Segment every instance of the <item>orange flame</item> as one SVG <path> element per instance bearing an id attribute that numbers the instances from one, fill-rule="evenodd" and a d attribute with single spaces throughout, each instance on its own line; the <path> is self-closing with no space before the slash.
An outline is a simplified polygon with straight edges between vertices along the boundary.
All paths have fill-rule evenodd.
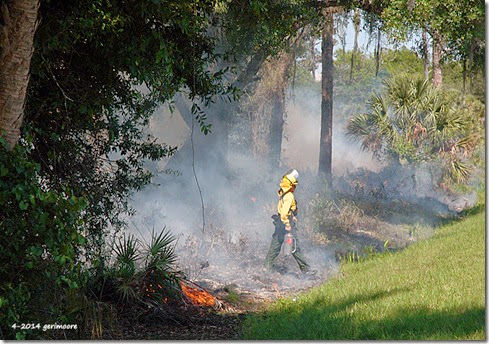
<path id="1" fill-rule="evenodd" d="M 204 290 L 199 290 L 199 288 L 192 287 L 187 285 L 181 281 L 180 283 L 182 290 L 185 295 L 194 305 L 212 307 L 216 303 L 216 298 L 208 292 Z"/>

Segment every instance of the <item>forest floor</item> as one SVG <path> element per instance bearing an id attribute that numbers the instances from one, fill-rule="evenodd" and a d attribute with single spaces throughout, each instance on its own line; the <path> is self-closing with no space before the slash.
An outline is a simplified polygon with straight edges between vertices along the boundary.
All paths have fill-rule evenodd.
<path id="1" fill-rule="evenodd" d="M 208 307 L 200 307 L 189 304 L 176 304 L 164 306 L 159 309 L 145 308 L 117 309 L 118 318 L 104 333 L 103 339 L 132 340 L 236 340 L 241 338 L 241 323 L 248 314 L 256 313 L 276 299 L 263 299 L 251 294 L 234 295 L 233 304 L 225 299 L 229 297 L 224 291 L 216 295 L 224 306 L 218 310 Z"/>
<path id="2" fill-rule="evenodd" d="M 217 289 L 205 286 L 207 290 L 220 300 L 224 306 L 217 310 L 210 307 L 198 307 L 191 304 L 181 304 L 165 305 L 159 310 L 144 308 L 121 309 L 117 311 L 118 319 L 110 329 L 104 333 L 104 339 L 145 340 L 236 340 L 242 338 L 241 327 L 242 322 L 246 316 L 256 314 L 278 299 L 289 296 L 298 291 L 284 290 L 273 292 L 246 291 L 232 285 Z M 361 248 L 379 244 L 379 235 L 369 231 L 360 230 L 351 232 L 339 231 L 330 232 L 330 245 L 340 248 L 349 242 L 348 247 L 354 247 Z M 328 277 L 321 276 L 310 283 L 307 289 L 302 288 L 301 292 L 324 283 Z M 275 271 L 269 274 L 268 279 L 280 278 L 281 272 Z M 340 260 L 345 257 L 335 257 Z M 337 243 L 343 243 L 339 247 Z M 267 278 L 264 274 L 263 278 Z"/>
<path id="3" fill-rule="evenodd" d="M 118 318 L 104 333 L 103 339 L 144 340 L 237 340 L 243 338 L 242 329 L 243 320 L 249 316 L 257 315 L 278 299 L 302 293 L 314 287 L 319 287 L 339 270 L 331 268 L 322 269 L 314 279 L 307 280 L 294 271 L 297 266 L 288 266 L 295 262 L 279 257 L 276 262 L 283 266 L 268 274 L 251 267 L 235 269 L 229 265 L 202 264 L 197 258 L 192 256 L 195 264 L 200 266 L 201 271 L 218 278 L 213 280 L 204 278 L 193 280 L 217 298 L 223 306 L 216 309 L 209 307 L 197 307 L 190 303 L 164 304 L 159 309 L 151 308 L 141 308 L 121 309 L 117 310 Z M 336 267 L 340 260 L 349 260 L 351 252 L 364 253 L 365 249 L 373 246 L 373 253 L 385 251 L 387 243 L 391 252 L 402 249 L 417 241 L 429 238 L 437 225 L 448 220 L 441 218 L 432 223 L 425 223 L 420 216 L 423 210 L 421 206 L 413 208 L 406 203 L 390 203 L 389 207 L 381 205 L 371 211 L 372 203 L 367 206 L 361 204 L 363 215 L 351 223 L 347 230 L 328 228 L 319 239 L 322 245 L 330 251 L 332 260 L 336 259 Z M 262 261 L 261 254 L 267 251 L 259 247 L 251 258 L 245 254 L 241 256 L 235 252 L 234 260 L 241 261 L 250 260 L 249 266 L 255 266 L 257 261 Z M 245 282 L 250 279 L 263 288 L 246 289 Z M 224 252 L 227 248 L 224 244 L 220 246 L 214 242 L 213 251 Z M 309 238 L 303 233 L 303 239 L 319 241 L 318 238 Z M 244 276 L 232 279 L 230 274 Z M 433 219 L 431 212 L 427 218 Z M 223 236 L 216 233 L 214 237 Z M 233 256 L 230 251 L 225 254 Z M 292 281 L 296 285 L 289 285 Z"/>

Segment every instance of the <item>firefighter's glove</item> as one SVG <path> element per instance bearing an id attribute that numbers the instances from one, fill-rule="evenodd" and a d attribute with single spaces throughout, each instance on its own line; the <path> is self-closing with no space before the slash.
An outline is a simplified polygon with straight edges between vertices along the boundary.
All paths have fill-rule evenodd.
<path id="1" fill-rule="evenodd" d="M 270 217 L 274 220 L 272 221 L 274 225 L 275 226 L 277 227 L 280 222 L 281 224 L 281 221 L 279 215 L 275 214 Z"/>
<path id="2" fill-rule="evenodd" d="M 291 231 L 291 226 L 289 225 L 285 225 L 285 230 L 287 231 Z"/>

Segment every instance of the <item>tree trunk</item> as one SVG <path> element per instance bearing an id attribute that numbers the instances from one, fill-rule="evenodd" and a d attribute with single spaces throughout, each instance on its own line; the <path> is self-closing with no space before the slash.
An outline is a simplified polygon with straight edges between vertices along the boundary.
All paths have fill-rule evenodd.
<path id="1" fill-rule="evenodd" d="M 425 80 L 429 80 L 429 60 L 428 45 L 428 41 L 426 28 L 424 28 L 422 32 L 423 48 L 423 58 L 424 76 Z"/>
<path id="2" fill-rule="evenodd" d="M 283 129 L 285 108 L 285 91 L 281 94 L 276 94 L 273 103 L 271 114 L 270 132 L 268 136 L 270 149 L 269 153 L 271 162 L 273 167 L 279 167 L 280 165 L 281 150 L 282 144 Z"/>
<path id="3" fill-rule="evenodd" d="M 285 107 L 285 98 L 287 83 L 287 72 L 291 64 L 294 60 L 294 52 L 282 52 L 276 57 L 268 59 L 263 65 L 259 73 L 260 81 L 254 89 L 252 94 L 246 102 L 244 111 L 250 113 L 251 119 L 251 141 L 253 149 L 253 154 L 256 158 L 271 162 L 272 167 L 279 167 L 282 143 L 283 130 Z"/>
<path id="4" fill-rule="evenodd" d="M 348 26 L 349 21 L 347 16 L 348 12 L 349 11 L 343 8 L 335 21 L 336 27 L 336 33 L 338 37 L 341 44 L 343 54 L 344 53 L 346 52 L 346 38 Z"/>
<path id="5" fill-rule="evenodd" d="M 287 86 L 287 71 L 294 60 L 295 54 L 289 53 L 285 53 L 280 56 L 278 60 L 277 67 L 275 70 L 276 75 L 276 83 L 273 94 L 271 115 L 269 139 L 269 155 L 273 167 L 280 167 L 280 160 L 282 144 L 283 131 L 285 107 L 285 98 Z"/>
<path id="6" fill-rule="evenodd" d="M 442 76 L 441 63 L 442 53 L 443 47 L 442 38 L 438 31 L 433 32 L 433 85 L 436 87 L 441 87 L 442 83 Z"/>
<path id="7" fill-rule="evenodd" d="M 378 30 L 377 45 L 375 53 L 376 63 L 376 71 L 375 76 L 377 77 L 380 67 L 381 49 L 381 30 L 379 27 Z"/>
<path id="8" fill-rule="evenodd" d="M 463 69 L 462 73 L 463 79 L 463 92 L 464 96 L 466 92 L 466 83 L 467 71 L 466 64 L 467 66 L 467 61 L 465 57 L 464 56 L 463 65 Z"/>
<path id="9" fill-rule="evenodd" d="M 330 10 L 325 13 L 325 25 L 322 32 L 322 91 L 321 114 L 321 127 L 320 142 L 319 165 L 319 173 L 324 175 L 330 188 L 332 187 L 332 133 L 333 101 L 333 15 Z"/>
<path id="10" fill-rule="evenodd" d="M 0 135 L 4 136 L 9 147 L 12 148 L 19 140 L 27 88 L 30 75 L 30 64 L 34 48 L 33 45 L 34 35 L 38 25 L 37 17 L 39 6 L 39 0 L 18 0 L 7 3 L 3 2 L 0 9 L 1 22 L 4 23 L 0 28 Z"/>
<path id="11" fill-rule="evenodd" d="M 358 48 L 358 38 L 360 27 L 360 17 L 359 10 L 355 8 L 353 23 L 354 21 L 355 36 L 354 40 L 354 44 L 351 58 L 350 75 L 349 80 L 351 84 L 353 76 L 354 59 L 356 55 Z"/>
<path id="12" fill-rule="evenodd" d="M 472 94 L 473 92 L 473 65 L 474 55 L 475 43 L 473 42 L 471 42 L 469 49 L 469 64 L 468 68 L 469 84 L 469 93 Z"/>
<path id="13" fill-rule="evenodd" d="M 310 41 L 311 47 L 310 45 L 311 53 L 311 60 L 312 58 L 311 65 L 311 72 L 314 80 L 316 80 L 316 76 L 315 72 L 316 66 L 316 62 L 315 45 L 315 41 L 314 37 L 311 36 L 311 43 Z"/>

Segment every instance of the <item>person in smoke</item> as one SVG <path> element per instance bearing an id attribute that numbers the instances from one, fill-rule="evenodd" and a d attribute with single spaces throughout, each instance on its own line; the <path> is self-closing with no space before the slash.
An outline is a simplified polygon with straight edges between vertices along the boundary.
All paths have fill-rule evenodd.
<path id="1" fill-rule="evenodd" d="M 271 217 L 274 219 L 275 231 L 273 235 L 269 250 L 265 260 L 264 267 L 269 271 L 272 267 L 274 261 L 280 252 L 284 237 L 287 232 L 291 232 L 296 241 L 296 250 L 292 253 L 299 266 L 300 270 L 307 275 L 312 275 L 316 274 L 317 270 L 312 270 L 302 254 L 297 237 L 296 217 L 298 212 L 297 204 L 294 196 L 294 192 L 298 183 L 298 172 L 294 169 L 288 171 L 283 177 L 280 183 L 280 188 L 278 191 L 279 200 L 277 208 L 279 214 L 275 214 Z"/>

